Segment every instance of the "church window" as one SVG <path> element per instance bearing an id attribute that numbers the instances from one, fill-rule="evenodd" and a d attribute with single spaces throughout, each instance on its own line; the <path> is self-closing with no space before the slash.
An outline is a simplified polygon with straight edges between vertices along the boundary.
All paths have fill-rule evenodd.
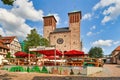
<path id="1" fill-rule="evenodd" d="M 79 22 L 79 16 L 77 14 L 77 22 Z"/>
<path id="2" fill-rule="evenodd" d="M 77 22 L 76 19 L 77 19 L 77 15 L 75 15 L 75 22 Z"/>
<path id="3" fill-rule="evenodd" d="M 75 44 L 75 42 L 72 43 Z"/>
<path id="4" fill-rule="evenodd" d="M 64 41 L 62 38 L 58 38 L 57 41 L 58 44 L 62 44 Z"/>

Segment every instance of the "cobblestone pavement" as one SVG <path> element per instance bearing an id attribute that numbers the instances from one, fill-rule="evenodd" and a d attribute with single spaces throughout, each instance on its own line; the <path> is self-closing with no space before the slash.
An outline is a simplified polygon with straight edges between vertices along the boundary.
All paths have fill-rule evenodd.
<path id="1" fill-rule="evenodd" d="M 103 72 L 101 72 L 90 76 L 97 77 L 120 77 L 120 65 L 112 64 L 105 64 L 103 67 Z"/>

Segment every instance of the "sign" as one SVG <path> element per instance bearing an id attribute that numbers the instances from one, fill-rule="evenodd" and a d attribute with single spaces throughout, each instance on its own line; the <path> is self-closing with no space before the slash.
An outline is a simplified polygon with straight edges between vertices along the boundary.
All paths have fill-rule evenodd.
<path id="1" fill-rule="evenodd" d="M 29 51 L 33 51 L 44 50 L 54 50 L 55 48 L 56 47 L 51 47 L 39 46 L 31 46 L 29 49 Z"/>

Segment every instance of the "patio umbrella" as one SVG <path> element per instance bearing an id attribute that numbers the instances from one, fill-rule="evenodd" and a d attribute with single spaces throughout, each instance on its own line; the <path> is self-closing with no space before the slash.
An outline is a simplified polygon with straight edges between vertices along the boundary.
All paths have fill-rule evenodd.
<path id="1" fill-rule="evenodd" d="M 22 57 L 26 56 L 27 53 L 20 51 L 16 52 L 14 55 L 17 57 Z"/>
<path id="2" fill-rule="evenodd" d="M 35 54 L 26 54 L 24 57 L 28 57 L 30 55 L 30 57 L 35 57 Z"/>
<path id="3" fill-rule="evenodd" d="M 83 56 L 84 54 L 84 52 L 82 51 L 75 50 L 71 50 L 66 52 L 65 51 L 64 56 Z"/>
<path id="4" fill-rule="evenodd" d="M 22 58 L 27 57 L 29 56 L 29 54 L 28 53 L 20 51 L 16 52 L 14 55 L 17 57 L 24 57 Z M 35 57 L 35 55 L 34 54 L 30 54 L 30 58 L 31 57 Z"/>

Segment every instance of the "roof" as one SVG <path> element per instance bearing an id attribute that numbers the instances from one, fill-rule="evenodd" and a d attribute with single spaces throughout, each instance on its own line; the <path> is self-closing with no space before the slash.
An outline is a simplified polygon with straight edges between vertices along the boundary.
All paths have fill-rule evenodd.
<path id="1" fill-rule="evenodd" d="M 14 39 L 16 36 L 6 36 L 8 37 L 4 37 L 0 38 L 2 39 L 4 43 L 11 43 Z"/>
<path id="2" fill-rule="evenodd" d="M 54 16 L 55 15 L 48 15 L 43 17 L 44 18 L 50 18 L 50 17 L 54 18 L 55 21 L 57 22 L 57 21 Z"/>
<path id="3" fill-rule="evenodd" d="M 69 27 L 65 27 L 61 28 L 57 28 L 52 32 L 50 33 L 55 33 L 66 32 L 70 32 Z"/>
<path id="4" fill-rule="evenodd" d="M 5 46 L 2 40 L 0 40 L 0 48 L 9 49 L 6 45 Z"/>
<path id="5" fill-rule="evenodd" d="M 115 53 L 115 51 L 119 51 L 120 53 L 120 46 L 119 46 L 112 51 L 112 55 L 114 55 Z M 116 55 L 117 55 L 118 54 L 116 54 Z"/>
<path id="6" fill-rule="evenodd" d="M 71 11 L 73 12 L 69 12 L 68 15 L 72 13 L 81 13 L 81 11 Z"/>
<path id="7" fill-rule="evenodd" d="M 120 51 L 120 46 L 119 46 L 113 51 Z"/>

